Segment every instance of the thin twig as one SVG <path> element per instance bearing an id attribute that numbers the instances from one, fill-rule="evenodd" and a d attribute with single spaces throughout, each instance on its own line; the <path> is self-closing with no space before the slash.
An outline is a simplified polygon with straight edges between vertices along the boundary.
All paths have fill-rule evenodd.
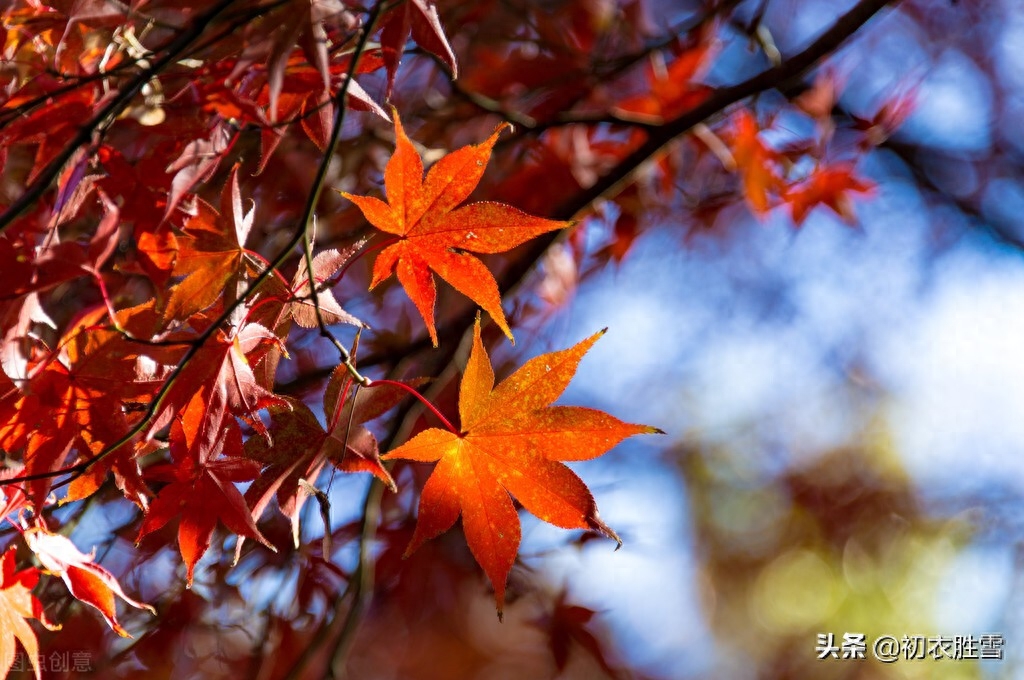
<path id="1" fill-rule="evenodd" d="M 362 529 L 359 541 L 358 565 L 350 583 L 352 590 L 352 603 L 345 617 L 330 665 L 331 672 L 335 678 L 343 678 L 347 675 L 345 664 L 353 643 L 364 611 L 372 599 L 375 582 L 375 567 L 370 554 L 370 547 L 375 540 L 379 522 L 380 504 L 385 486 L 380 480 L 373 478 L 364 501 Z"/>

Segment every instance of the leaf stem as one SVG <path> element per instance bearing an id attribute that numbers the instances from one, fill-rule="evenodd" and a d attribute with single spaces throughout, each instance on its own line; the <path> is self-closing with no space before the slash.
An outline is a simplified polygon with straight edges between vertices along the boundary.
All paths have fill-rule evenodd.
<path id="1" fill-rule="evenodd" d="M 459 435 L 459 431 L 433 404 L 416 390 L 404 383 L 397 381 L 384 379 L 372 380 L 364 387 L 371 388 L 383 385 L 389 385 L 400 388 L 415 397 L 442 422 L 447 429 L 454 434 Z"/>

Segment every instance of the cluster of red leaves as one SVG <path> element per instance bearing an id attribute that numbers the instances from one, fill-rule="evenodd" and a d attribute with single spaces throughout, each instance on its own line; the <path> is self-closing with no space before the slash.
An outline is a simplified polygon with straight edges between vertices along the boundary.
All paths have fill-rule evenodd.
<path id="1" fill-rule="evenodd" d="M 26 214 L 6 213 L 0 254 L 11 267 L 0 287 L 4 376 L 0 398 L 0 448 L 6 452 L 3 514 L 47 572 L 62 577 L 72 596 L 98 609 L 115 632 L 128 635 L 116 619 L 115 596 L 136 608 L 153 609 L 125 595 L 115 577 L 42 522 L 43 508 L 89 497 L 110 477 L 142 513 L 137 542 L 175 522 L 188 585 L 219 523 L 238 536 L 236 554 L 246 537 L 274 549 L 257 524 L 275 498 L 298 543 L 300 511 L 321 471 L 328 465 L 345 472 L 368 472 L 395 490 L 367 424 L 395 406 L 415 384 L 367 381 L 343 365 L 330 376 L 323 399 L 326 427 L 303 401 L 275 393 L 275 375 L 293 327 L 363 323 L 343 309 L 330 290 L 364 242 L 344 251 L 322 250 L 288 280 L 249 244 L 256 217 L 241 193 L 237 163 L 227 174 L 218 208 L 199 196 L 248 128 L 259 128 L 262 144 L 258 173 L 295 122 L 312 142 L 324 150 L 333 125 L 335 100 L 344 83 L 348 107 L 388 116 L 351 77 L 385 68 L 389 92 L 408 36 L 455 70 L 455 60 L 432 3 L 416 0 L 393 7 L 379 22 L 380 48 L 360 55 L 352 50 L 359 20 L 340 3 L 318 0 L 280 21 L 272 6 L 256 6 L 241 35 L 218 44 L 216 58 L 184 59 L 165 25 L 141 45 L 145 13 L 175 8 L 183 35 L 230 9 L 230 3 L 163 2 L 136 9 L 98 1 L 45 5 L 26 1 L 3 11 L 3 57 L 62 75 L 55 80 L 4 69 L 0 87 L 0 168 L 25 151 L 33 154 L 26 183 L 44 182 L 49 168 L 60 166 L 56 194 L 43 193 Z M 520 533 L 512 496 L 556 526 L 615 534 L 598 519 L 595 502 L 581 481 L 559 461 L 596 457 L 624 438 L 656 429 L 626 424 L 595 410 L 548 406 L 562 392 L 595 336 L 567 351 L 537 357 L 496 388 L 478 325 L 460 402 L 463 431 L 427 430 L 386 457 L 439 462 L 422 495 L 418 528 L 409 550 L 445 530 L 462 514 L 470 547 L 494 584 L 499 613 Z M 472 253 L 500 253 L 570 223 L 539 218 L 497 201 L 462 204 L 481 180 L 502 126 L 484 142 L 448 153 L 427 172 L 394 112 L 396 150 L 383 172 L 388 202 L 345 194 L 391 242 L 376 258 L 371 289 L 396 272 L 436 343 L 434 273 L 481 306 L 511 340 L 495 278 Z M 34 568 L 14 572 L 14 551 L 7 551 L 0 588 L 0 674 L 12 666 L 15 638 L 32 658 L 36 642 L 24 619 L 41 618 L 39 603 L 28 593 L 39 574 Z M 47 293 L 70 281 L 90 291 L 91 303 L 74 318 L 50 319 Z M 118 113 L 123 116 L 105 136 L 80 138 L 81 122 Z M 137 95 L 117 100 L 129 83 L 161 60 L 174 62 L 148 75 Z M 143 128 L 149 132 L 135 147 L 118 143 Z M 104 51 L 78 48 L 100 42 L 110 47 Z M 130 233 L 133 248 L 117 248 Z"/>
<path id="2" fill-rule="evenodd" d="M 911 97 L 899 97 L 884 105 L 870 121 L 855 119 L 851 130 L 856 136 L 855 143 L 844 140 L 844 150 L 833 143 L 836 130 L 833 115 L 840 87 L 837 77 L 829 71 L 823 71 L 812 87 L 794 100 L 795 110 L 815 121 L 814 137 L 797 139 L 777 146 L 768 142 L 762 134 L 770 125 L 761 127 L 753 114 L 745 108 L 737 111 L 724 135 L 731 157 L 726 163 L 739 174 L 747 204 L 756 215 L 763 216 L 777 206 L 788 206 L 793 222 L 799 227 L 816 207 L 824 205 L 848 224 L 856 224 L 852 194 L 871 195 L 875 184 L 857 174 L 858 153 L 882 143 L 912 110 Z"/>

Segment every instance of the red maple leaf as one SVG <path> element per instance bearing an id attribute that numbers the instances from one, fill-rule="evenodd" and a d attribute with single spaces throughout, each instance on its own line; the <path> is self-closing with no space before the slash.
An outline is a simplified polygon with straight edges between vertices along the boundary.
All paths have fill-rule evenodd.
<path id="1" fill-rule="evenodd" d="M 788 187 L 783 194 L 783 199 L 790 205 L 794 222 L 798 225 L 802 224 L 809 212 L 819 205 L 827 206 L 847 223 L 852 224 L 855 220 L 852 201 L 849 194 L 854 193 L 871 194 L 874 189 L 874 184 L 855 175 L 854 167 L 850 164 L 843 163 L 818 169 L 807 179 L 794 186 Z"/>
<path id="2" fill-rule="evenodd" d="M 448 66 L 454 79 L 459 77 L 455 57 L 444 31 L 435 5 L 428 0 L 408 0 L 398 4 L 384 15 L 381 21 L 381 29 L 380 40 L 387 69 L 387 99 L 391 97 L 394 79 L 401 57 L 410 34 L 419 46 L 434 55 Z"/>
<path id="3" fill-rule="evenodd" d="M 223 457 L 213 458 L 211 454 L 198 452 L 194 443 L 190 446 L 180 419 L 171 426 L 170 439 L 171 463 L 155 466 L 147 470 L 147 477 L 155 480 L 171 482 L 159 492 L 146 513 L 136 541 L 140 542 L 146 535 L 161 528 L 175 517 L 180 517 L 178 533 L 179 549 L 187 569 L 187 584 L 191 588 L 195 565 L 208 548 L 218 520 L 235 534 L 256 540 L 273 550 L 256 526 L 243 496 L 233 483 L 249 481 L 259 476 L 260 464 L 242 457 L 241 434 L 237 427 L 222 429 L 222 438 L 214 442 L 216 451 Z"/>
<path id="4" fill-rule="evenodd" d="M 575 643 L 589 654 L 609 677 L 616 678 L 622 675 L 607 659 L 600 640 L 588 628 L 588 624 L 597 612 L 591 609 L 569 603 L 567 591 L 563 588 L 559 593 L 549 612 L 531 623 L 547 634 L 549 648 L 559 672 L 563 672 L 567 664 L 572 644 Z"/>
<path id="5" fill-rule="evenodd" d="M 229 416 L 240 417 L 262 435 L 266 435 L 266 428 L 256 412 L 274 405 L 285 405 L 285 401 L 259 384 L 252 368 L 266 346 L 280 343 L 279 338 L 266 328 L 254 323 L 233 327 L 230 335 L 218 329 L 192 357 L 176 376 L 160 402 L 147 433 L 149 439 L 177 414 L 181 415 L 184 429 L 190 444 L 195 440 L 199 441 L 198 455 L 204 460 L 215 453 L 215 445 Z M 170 351 L 161 355 L 156 348 L 149 348 L 150 355 L 162 363 L 175 364 L 178 356 Z"/>
<path id="6" fill-rule="evenodd" d="M 288 409 L 278 407 L 271 410 L 273 445 L 261 438 L 249 438 L 244 449 L 249 458 L 269 465 L 246 493 L 254 518 L 258 518 L 276 494 L 280 511 L 291 521 L 294 544 L 299 546 L 299 513 L 309 493 L 299 480 L 313 484 L 328 461 L 343 472 L 370 472 L 394 491 L 395 486 L 391 476 L 381 464 L 376 439 L 363 423 L 380 415 L 398 402 L 404 394 L 392 389 L 360 390 L 353 409 L 353 402 L 345 399 L 337 384 L 346 382 L 347 374 L 344 366 L 340 366 L 332 376 L 324 401 L 324 412 L 328 419 L 326 430 L 321 426 L 313 412 L 301 401 L 288 399 Z"/>
<path id="7" fill-rule="evenodd" d="M 52 533 L 39 525 L 25 530 L 24 537 L 46 571 L 61 578 L 75 598 L 99 610 L 110 627 L 122 637 L 131 637 L 116 619 L 115 596 L 119 597 L 131 606 L 156 614 L 156 610 L 149 605 L 135 600 L 127 596 L 114 576 L 104 568 L 93 561 L 95 556 L 81 553 L 67 537 Z"/>
<path id="8" fill-rule="evenodd" d="M 667 65 L 661 52 L 652 52 L 646 64 L 645 72 L 649 88 L 648 92 L 626 99 L 615 106 L 616 114 L 628 118 L 656 124 L 673 118 L 701 103 L 710 95 L 712 88 L 694 82 L 706 69 L 713 55 L 713 44 L 709 41 L 685 51 Z"/>

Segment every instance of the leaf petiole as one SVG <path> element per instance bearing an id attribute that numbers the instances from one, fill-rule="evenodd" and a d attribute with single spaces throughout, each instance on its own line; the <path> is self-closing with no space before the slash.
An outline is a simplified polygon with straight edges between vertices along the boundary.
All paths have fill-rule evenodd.
<path id="1" fill-rule="evenodd" d="M 373 380 L 367 379 L 367 381 L 363 386 L 369 388 L 384 385 L 390 385 L 402 389 L 416 398 L 440 420 L 447 430 L 456 435 L 460 435 L 459 431 L 433 404 L 416 390 L 404 383 L 387 379 Z"/>

